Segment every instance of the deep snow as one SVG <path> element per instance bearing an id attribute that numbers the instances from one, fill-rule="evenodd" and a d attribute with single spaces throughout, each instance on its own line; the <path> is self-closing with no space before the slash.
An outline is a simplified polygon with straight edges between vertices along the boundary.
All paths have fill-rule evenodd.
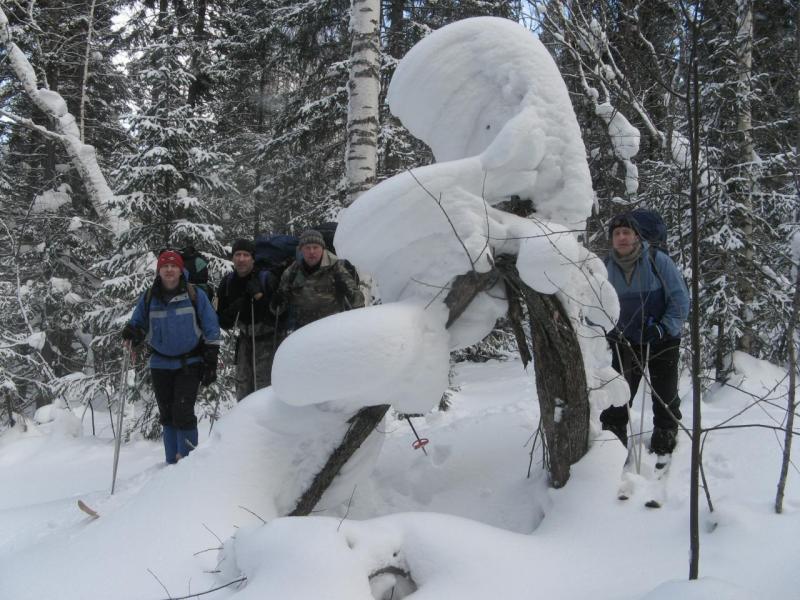
<path id="1" fill-rule="evenodd" d="M 245 575 L 248 582 L 217 591 L 208 598 L 372 598 L 366 575 L 390 563 L 408 570 L 419 587 L 413 598 L 705 599 L 794 598 L 800 589 L 797 569 L 800 502 L 792 469 L 783 515 L 772 512 L 781 451 L 778 437 L 770 429 L 733 429 L 709 435 L 704 463 L 716 512 L 702 509 L 701 581 L 688 584 L 688 441 L 682 437 L 672 465 L 665 508 L 645 509 L 643 488 L 625 503 L 615 497 L 625 453 L 620 444 L 602 433 L 561 491 L 547 488 L 537 448 L 531 479 L 526 478 L 529 445 L 538 417 L 534 383 L 516 359 L 501 363 L 463 364 L 457 367 L 452 409 L 414 419 L 420 435 L 430 438 L 427 457 L 411 447 L 413 436 L 405 420 L 389 419 L 380 435 L 384 446 L 373 472 L 368 464 L 355 467 L 365 478 L 337 506 L 324 497 L 317 517 L 275 519 L 292 504 L 301 463 L 292 464 L 301 445 L 313 454 L 324 439 L 270 430 L 270 422 L 281 422 L 278 410 L 307 411 L 308 407 L 278 407 L 270 390 L 252 395 L 223 418 L 190 457 L 173 467 L 163 466 L 160 443 L 138 440 L 123 446 L 118 493 L 108 497 L 113 449 L 107 426 L 109 416 L 98 413 L 99 436 L 93 438 L 87 415 L 80 438 L 68 434 L 67 418 L 5 432 L 0 445 L 0 599 L 157 599 L 201 592 Z M 702 407 L 705 425 L 725 420 L 753 403 L 747 392 L 762 395 L 786 374 L 779 368 L 737 354 L 735 385 L 710 392 Z M 779 423 L 786 391 L 784 381 L 772 395 L 775 406 L 760 404 L 744 412 L 733 423 Z M 103 514 L 96 522 L 75 507 L 80 496 Z M 327 431 L 325 413 L 305 414 L 319 431 Z M 638 400 L 633 421 L 638 423 Z"/>

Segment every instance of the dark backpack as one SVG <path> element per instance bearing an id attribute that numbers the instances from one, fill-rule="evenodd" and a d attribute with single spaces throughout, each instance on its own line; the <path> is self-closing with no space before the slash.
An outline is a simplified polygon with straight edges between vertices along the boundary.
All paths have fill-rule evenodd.
<path id="1" fill-rule="evenodd" d="M 649 254 L 650 263 L 653 271 L 661 282 L 663 289 L 667 289 L 665 281 L 657 267 L 655 258 L 656 252 L 661 252 L 667 255 L 671 259 L 668 248 L 667 239 L 667 227 L 660 213 L 654 210 L 641 208 L 637 208 L 627 214 L 635 223 L 640 237 L 648 242 L 650 247 Z"/>
<path id="2" fill-rule="evenodd" d="M 336 254 L 334 243 L 334 239 L 338 223 L 336 222 L 326 222 L 311 228 L 318 231 L 322 236 L 325 242 L 326 249 L 333 254 Z"/>
<path id="3" fill-rule="evenodd" d="M 256 269 L 269 271 L 278 280 L 285 269 L 297 259 L 298 245 L 298 237 L 282 234 L 261 234 L 256 237 L 255 242 L 256 252 L 255 257 Z"/>
<path id="4" fill-rule="evenodd" d="M 640 237 L 648 242 L 651 248 L 661 251 L 669 255 L 667 243 L 667 228 L 663 219 L 659 213 L 653 210 L 638 208 L 627 214 L 635 222 Z"/>
<path id="5" fill-rule="evenodd" d="M 192 244 L 182 249 L 180 253 L 184 263 L 184 267 L 188 273 L 188 277 L 187 281 L 195 287 L 204 290 L 210 302 L 214 297 L 214 288 L 208 284 L 209 275 L 208 270 L 209 263 L 195 248 Z"/>

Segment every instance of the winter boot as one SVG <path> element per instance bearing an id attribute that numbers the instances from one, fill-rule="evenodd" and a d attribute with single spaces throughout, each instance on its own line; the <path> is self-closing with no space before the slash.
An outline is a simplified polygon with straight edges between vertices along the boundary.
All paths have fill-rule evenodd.
<path id="1" fill-rule="evenodd" d="M 185 457 L 197 446 L 198 440 L 198 432 L 197 427 L 193 429 L 187 429 L 177 430 L 177 452 L 181 458 Z"/>
<path id="2" fill-rule="evenodd" d="M 611 432 L 620 439 L 623 445 L 627 448 L 628 437 L 627 434 L 627 425 L 623 423 L 616 423 L 602 422 L 602 430 L 607 430 Z"/>
<path id="3" fill-rule="evenodd" d="M 178 431 L 174 426 L 164 425 L 162 434 L 165 452 L 166 462 L 169 464 L 174 464 L 177 462 L 178 442 Z"/>
<path id="4" fill-rule="evenodd" d="M 650 452 L 661 455 L 671 454 L 676 446 L 677 439 L 677 429 L 668 429 L 657 427 L 655 427 L 652 434 L 650 442 Z"/>

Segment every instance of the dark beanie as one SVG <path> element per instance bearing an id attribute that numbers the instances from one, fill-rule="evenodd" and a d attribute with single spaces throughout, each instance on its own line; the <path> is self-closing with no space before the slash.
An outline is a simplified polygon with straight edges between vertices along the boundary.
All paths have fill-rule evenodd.
<path id="1" fill-rule="evenodd" d="M 302 246 L 306 244 L 317 244 L 325 248 L 326 246 L 324 239 L 322 235 L 319 231 L 313 230 L 305 230 L 300 236 L 298 245 Z"/>
<path id="2" fill-rule="evenodd" d="M 231 254 L 233 255 L 239 251 L 244 251 L 249 253 L 255 258 L 255 246 L 253 242 L 247 239 L 237 239 L 232 246 Z"/>
<path id="3" fill-rule="evenodd" d="M 610 240 L 613 236 L 613 230 L 619 227 L 626 227 L 632 229 L 638 234 L 638 226 L 634 218 L 628 213 L 623 213 L 612 218 L 608 227 L 608 236 Z"/>

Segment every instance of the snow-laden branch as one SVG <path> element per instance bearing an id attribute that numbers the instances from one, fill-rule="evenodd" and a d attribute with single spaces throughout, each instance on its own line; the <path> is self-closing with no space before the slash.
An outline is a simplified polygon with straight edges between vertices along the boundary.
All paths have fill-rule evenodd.
<path id="1" fill-rule="evenodd" d="M 40 110 L 51 118 L 57 135 L 81 176 L 94 208 L 101 219 L 107 222 L 115 233 L 121 233 L 127 229 L 127 224 L 110 205 L 113 199 L 113 193 L 98 165 L 94 147 L 83 143 L 74 116 L 68 111 L 66 103 L 61 95 L 54 91 L 38 87 L 36 75 L 32 66 L 20 48 L 13 42 L 8 20 L 3 10 L 0 8 L 0 42 L 6 50 L 10 65 L 29 97 Z"/>

